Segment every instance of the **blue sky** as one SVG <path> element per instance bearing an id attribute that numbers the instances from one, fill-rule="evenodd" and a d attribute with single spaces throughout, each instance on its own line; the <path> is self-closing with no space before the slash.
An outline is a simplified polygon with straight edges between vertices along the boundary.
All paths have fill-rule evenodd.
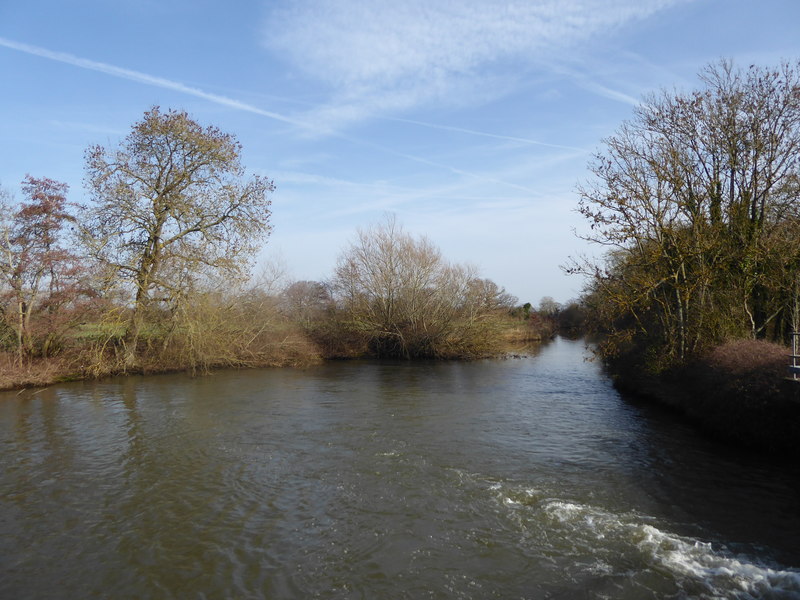
<path id="1" fill-rule="evenodd" d="M 70 200 L 83 202 L 83 151 L 91 144 L 115 145 L 151 105 L 185 109 L 197 120 L 235 134 L 244 146 L 243 161 L 249 171 L 274 178 L 273 233 L 260 259 L 281 262 L 294 279 L 325 279 L 354 233 L 393 212 L 409 232 L 428 235 L 450 261 L 472 264 L 525 303 L 549 295 L 562 302 L 579 294 L 583 281 L 563 274 L 559 267 L 572 255 L 598 252 L 573 235 L 586 227 L 576 212 L 576 185 L 587 178 L 587 162 L 646 94 L 664 88 L 692 89 L 702 66 L 726 56 L 742 66 L 800 59 L 800 2 L 793 0 L 534 0 L 519 2 L 483 0 L 297 0 L 293 1 L 125 0 L 0 0 L 0 185 L 19 195 L 19 183 L 27 173 L 70 183 Z"/>

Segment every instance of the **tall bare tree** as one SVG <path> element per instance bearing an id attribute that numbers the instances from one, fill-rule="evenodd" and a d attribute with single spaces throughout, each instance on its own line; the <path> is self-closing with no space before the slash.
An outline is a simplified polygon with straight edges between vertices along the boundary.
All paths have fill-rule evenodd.
<path id="1" fill-rule="evenodd" d="M 635 111 L 633 119 L 623 124 L 590 165 L 594 180 L 580 189 L 580 210 L 592 225 L 590 239 L 612 249 L 610 268 L 601 264 L 574 265 L 574 269 L 591 275 L 595 298 L 603 298 L 605 313 L 633 334 L 661 340 L 668 353 L 679 358 L 717 337 L 744 330 L 754 337 L 763 336 L 787 307 L 788 283 L 797 279 L 785 271 L 797 268 L 798 240 L 786 234 L 800 214 L 800 63 L 785 63 L 776 68 L 751 67 L 743 70 L 724 60 L 708 66 L 700 75 L 703 87 L 690 93 L 665 91 L 648 97 Z"/>
<path id="2" fill-rule="evenodd" d="M 270 233 L 269 193 L 275 188 L 270 180 L 257 176 L 246 178 L 241 162 L 241 146 L 234 136 L 211 126 L 203 127 L 182 111 L 171 110 L 164 112 L 153 106 L 115 150 L 93 145 L 86 152 L 87 183 L 93 202 L 85 211 L 82 221 L 83 241 L 92 255 L 113 269 L 116 276 L 130 285 L 132 296 L 132 310 L 125 334 L 126 363 L 135 364 L 138 343 L 147 310 L 157 303 L 173 304 L 181 300 L 208 270 L 240 276 L 260 242 Z"/>

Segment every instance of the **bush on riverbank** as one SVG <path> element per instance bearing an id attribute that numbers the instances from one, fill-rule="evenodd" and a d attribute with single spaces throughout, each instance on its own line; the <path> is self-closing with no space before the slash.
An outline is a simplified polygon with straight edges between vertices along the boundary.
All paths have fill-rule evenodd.
<path id="1" fill-rule="evenodd" d="M 322 333 L 324 345 L 343 355 L 353 354 L 339 340 L 348 340 L 357 351 L 374 357 L 411 359 L 424 358 L 468 359 L 501 353 L 508 339 L 541 338 L 544 334 L 544 323 L 537 324 L 529 304 L 516 308 L 517 300 L 494 282 L 480 277 L 472 266 L 450 263 L 428 238 L 407 233 L 391 215 L 383 222 L 358 232 L 356 237 L 340 256 L 328 288 L 330 301 L 324 326 L 312 330 L 318 335 Z M 306 286 L 313 291 L 317 286 Z"/>
<path id="2" fill-rule="evenodd" d="M 285 292 L 298 286 L 293 284 L 284 289 L 268 292 L 258 288 L 198 293 L 177 312 L 153 310 L 147 313 L 139 338 L 140 360 L 134 367 L 126 363 L 125 326 L 129 318 L 128 309 L 112 303 L 64 338 L 57 355 L 20 357 L 11 347 L 0 349 L 0 389 L 39 387 L 66 380 L 93 379 L 122 374 L 185 371 L 201 373 L 217 368 L 302 367 L 325 360 L 385 356 L 370 345 L 370 336 L 354 327 L 349 314 L 328 297 L 315 310 L 298 311 L 286 302 Z M 437 338 L 435 358 L 472 359 L 516 351 L 523 345 L 548 339 L 553 335 L 552 323 L 533 313 L 520 316 L 516 310 L 496 307 L 467 322 L 455 322 L 448 336 Z M 317 284 L 304 286 L 316 289 L 325 287 Z"/>
<path id="3" fill-rule="evenodd" d="M 126 366 L 119 336 L 96 336 L 79 346 L 74 344 L 57 356 L 21 359 L 13 352 L 0 352 L 0 390 L 47 386 L 59 382 L 83 379 L 96 379 L 123 374 L 152 374 L 181 371 L 204 373 L 220 368 L 302 367 L 326 360 L 364 358 L 376 358 L 364 338 L 331 322 L 319 322 L 307 333 L 288 321 L 257 332 L 249 332 L 209 331 L 206 337 L 195 332 L 173 333 L 168 340 L 163 334 L 147 332 L 142 341 L 147 349 L 136 369 Z M 546 340 L 549 336 L 526 324 L 520 324 L 516 320 L 499 316 L 491 328 L 483 329 L 486 334 L 481 343 L 464 343 L 456 338 L 441 346 L 442 358 L 467 360 L 518 351 L 520 347 Z"/>
<path id="4" fill-rule="evenodd" d="M 786 380 L 789 349 L 781 345 L 758 340 L 734 340 L 722 344 L 683 366 L 656 373 L 647 373 L 629 363 L 626 368 L 619 369 L 616 384 L 622 390 L 652 398 L 682 411 L 710 432 L 739 446 L 800 455 L 800 384 Z"/>
<path id="5" fill-rule="evenodd" d="M 15 353 L 0 352 L 0 390 L 33 387 L 43 387 L 63 379 L 70 369 L 66 367 L 62 359 L 50 358 L 31 360 L 21 363 Z"/>

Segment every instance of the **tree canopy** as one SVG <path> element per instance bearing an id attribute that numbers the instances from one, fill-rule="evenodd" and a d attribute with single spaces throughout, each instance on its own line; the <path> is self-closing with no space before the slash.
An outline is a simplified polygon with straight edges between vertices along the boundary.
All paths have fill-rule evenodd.
<path id="1" fill-rule="evenodd" d="M 246 177 L 241 162 L 241 146 L 234 136 L 211 126 L 203 127 L 182 111 L 171 110 L 164 112 L 155 107 L 147 111 L 116 150 L 94 145 L 86 151 L 86 179 L 93 203 L 86 208 L 82 221 L 83 240 L 92 255 L 110 268 L 115 276 L 128 283 L 133 297 L 133 309 L 126 336 L 130 355 L 133 360 L 144 312 L 156 302 L 173 308 L 191 287 L 208 272 L 240 275 L 260 243 L 270 232 L 269 194 L 275 188 L 270 180 L 257 176 Z"/>
<path id="2" fill-rule="evenodd" d="M 619 340 L 638 338 L 658 347 L 667 355 L 679 359 L 721 338 L 741 336 L 781 338 L 791 324 L 800 270 L 800 212 L 800 64 L 787 62 L 775 68 L 752 66 L 743 70 L 724 60 L 707 66 L 700 74 L 702 88 L 689 92 L 665 91 L 647 97 L 589 165 L 594 178 L 580 189 L 580 211 L 592 225 L 589 239 L 610 248 L 605 264 L 588 262 L 572 264 L 571 270 L 590 275 L 590 297 L 604 328 Z"/>
<path id="3" fill-rule="evenodd" d="M 12 201 L 10 194 L 0 191 L 0 311 L 4 318 L 4 324 L 13 331 L 19 358 L 36 355 L 47 355 L 58 341 L 63 332 L 74 324 L 75 311 L 79 298 L 91 295 L 83 281 L 87 268 L 69 245 L 70 226 L 75 221 L 67 201 L 68 185 L 48 178 L 35 178 L 29 175 L 22 181 L 23 201 L 17 204 Z"/>

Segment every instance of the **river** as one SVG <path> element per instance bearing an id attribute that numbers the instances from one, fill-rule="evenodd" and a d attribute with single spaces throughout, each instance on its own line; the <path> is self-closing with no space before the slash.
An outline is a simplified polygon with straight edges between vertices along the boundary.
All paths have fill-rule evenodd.
<path id="1" fill-rule="evenodd" d="M 304 370 L 225 371 L 197 379 L 181 374 L 65 384 L 38 391 L 8 392 L 0 396 L 0 598 L 492 598 L 800 598 L 800 468 L 713 442 L 671 413 L 620 397 L 580 342 L 558 339 L 533 354 L 517 358 L 468 362 L 336 362 Z"/>

